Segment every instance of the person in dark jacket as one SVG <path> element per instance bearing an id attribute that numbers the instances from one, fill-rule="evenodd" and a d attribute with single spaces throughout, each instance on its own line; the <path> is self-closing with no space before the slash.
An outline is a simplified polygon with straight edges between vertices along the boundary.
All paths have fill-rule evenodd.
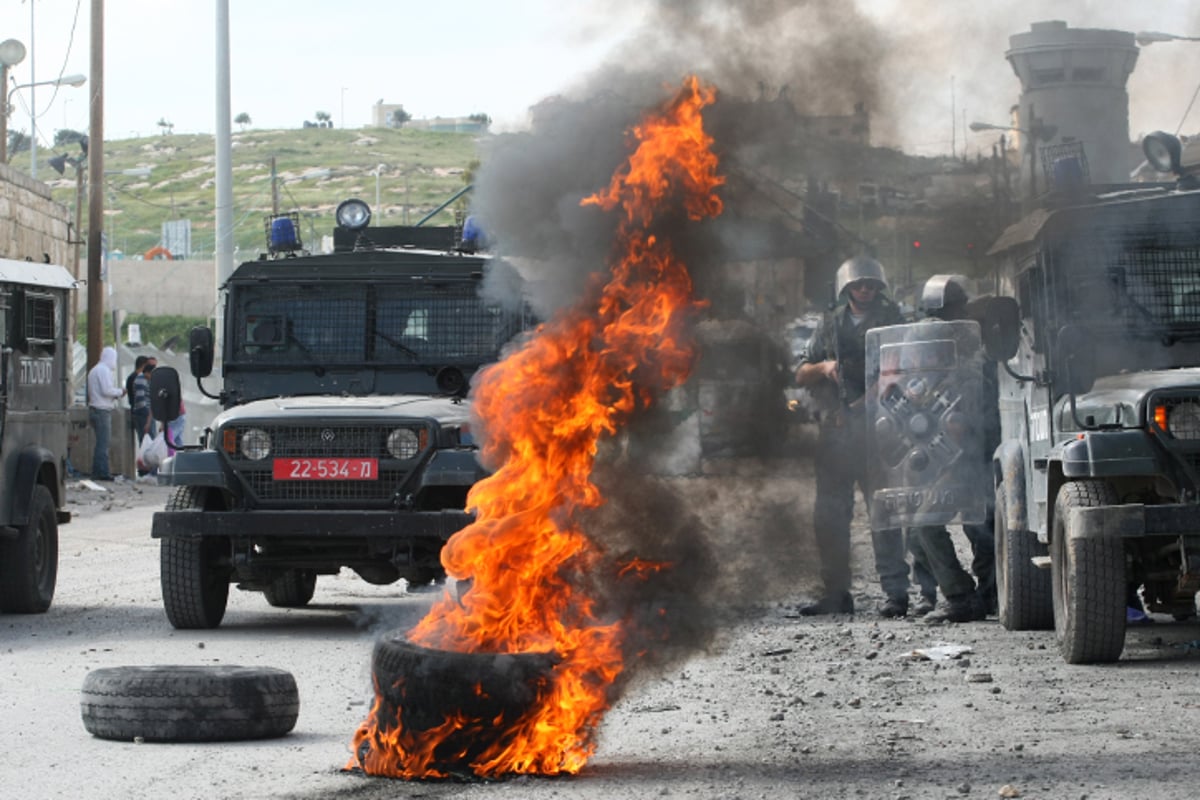
<path id="1" fill-rule="evenodd" d="M 809 615 L 855 612 L 850 589 L 850 530 L 856 485 L 867 503 L 871 495 L 868 483 L 865 432 L 866 333 L 873 328 L 903 323 L 900 310 L 885 294 L 888 286 L 883 266 L 873 258 L 862 255 L 845 261 L 836 272 L 836 289 L 840 306 L 824 317 L 797 369 L 796 384 L 837 396 L 820 425 L 818 450 L 815 458 L 816 488 L 814 527 L 820 559 L 824 594 L 814 603 L 800 607 L 800 614 Z M 909 572 L 901 530 L 872 531 L 876 569 L 886 598 L 878 612 L 887 617 L 905 616 L 908 609 Z"/>
<path id="2" fill-rule="evenodd" d="M 994 503 L 988 503 L 986 520 L 981 524 L 963 524 L 962 528 L 972 550 L 971 576 L 959 561 L 950 533 L 944 525 L 913 528 L 908 533 L 908 542 L 915 561 L 932 573 L 945 600 L 923 617 L 922 621 L 930 624 L 977 621 L 997 612 L 993 525 Z M 928 318 L 949 321 L 967 319 L 968 298 L 965 277 L 943 275 L 929 278 L 922 293 L 922 306 Z M 985 361 L 983 387 L 983 452 L 988 461 L 999 442 L 998 394 L 995 362 Z"/>

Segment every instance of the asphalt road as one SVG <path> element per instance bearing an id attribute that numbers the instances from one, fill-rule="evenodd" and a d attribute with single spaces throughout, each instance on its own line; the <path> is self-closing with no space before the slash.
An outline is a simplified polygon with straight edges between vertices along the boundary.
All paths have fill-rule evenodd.
<path id="1" fill-rule="evenodd" d="M 158 544 L 148 536 L 150 515 L 165 500 L 166 489 L 121 483 L 102 493 L 71 489 L 75 521 L 63 528 L 59 587 L 53 608 L 43 616 L 0 616 L 0 798 L 584 798 L 588 800 L 659 797 L 736 798 L 1194 798 L 1197 739 L 1191 720 L 1200 706 L 1200 626 L 1162 621 L 1130 632 L 1126 654 L 1116 666 L 1072 667 L 1060 662 L 1050 632 L 1009 633 L 993 621 L 937 628 L 862 612 L 853 617 L 799 618 L 793 609 L 814 586 L 804 570 L 796 573 L 792 595 L 762 602 L 706 652 L 635 684 L 604 720 L 597 753 L 579 775 L 562 778 L 523 778 L 489 783 L 403 782 L 343 772 L 352 736 L 371 703 L 369 656 L 377 634 L 416 622 L 432 595 L 371 586 L 348 574 L 320 580 L 312 606 L 299 610 L 271 609 L 259 595 L 233 591 L 227 619 L 217 631 L 175 632 L 162 613 L 158 579 Z M 293 733 L 279 739 L 206 745 L 121 742 L 93 738 L 82 726 L 79 701 L 84 676 L 97 667 L 156 664 L 231 664 L 281 667 L 295 674 L 302 703 Z M 878 599 L 865 532 L 855 533 L 856 599 L 863 610 Z M 931 662 L 914 653 L 943 641 L 970 649 L 955 659 Z M 755 478 L 761 496 L 793 491 Z M 705 491 L 714 508 L 730 506 L 731 498 Z"/>

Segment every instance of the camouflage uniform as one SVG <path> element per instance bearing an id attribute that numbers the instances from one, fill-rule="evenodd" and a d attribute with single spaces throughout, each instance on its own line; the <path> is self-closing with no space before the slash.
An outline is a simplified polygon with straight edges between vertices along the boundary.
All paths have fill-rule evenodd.
<path id="1" fill-rule="evenodd" d="M 847 595 L 850 587 L 850 524 L 853 516 L 854 492 L 856 484 L 867 503 L 870 497 L 865 438 L 865 334 L 872 328 L 900 324 L 904 321 L 897 307 L 881 294 L 856 326 L 847 303 L 826 315 L 812 337 L 802 363 L 816 364 L 828 360 L 838 360 L 841 385 L 837 406 L 824 415 L 820 425 L 819 446 L 815 459 L 816 483 L 814 526 L 826 599 Z M 909 582 L 903 535 L 900 530 L 871 531 L 877 573 L 885 595 L 903 608 L 907 608 Z"/>

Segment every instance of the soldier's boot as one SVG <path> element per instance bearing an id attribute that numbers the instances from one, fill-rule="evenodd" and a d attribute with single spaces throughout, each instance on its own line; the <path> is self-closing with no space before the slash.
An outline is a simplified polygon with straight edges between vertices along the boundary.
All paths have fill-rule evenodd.
<path id="1" fill-rule="evenodd" d="M 854 614 L 854 606 L 851 594 L 847 591 L 840 594 L 828 595 L 813 603 L 799 607 L 799 614 L 806 616 L 837 614 Z"/>
<path id="2" fill-rule="evenodd" d="M 878 607 L 879 615 L 889 618 L 897 618 L 905 616 L 908 610 L 908 600 L 907 596 L 894 596 L 889 598 Z"/>
<path id="3" fill-rule="evenodd" d="M 936 609 L 937 600 L 936 595 L 931 595 L 921 594 L 913 609 L 913 615 L 916 617 L 923 617 Z"/>
<path id="4" fill-rule="evenodd" d="M 944 603 L 923 617 L 922 622 L 933 625 L 951 622 L 959 623 L 983 620 L 987 616 L 983 603 L 973 591 L 972 593 L 948 597 Z"/>

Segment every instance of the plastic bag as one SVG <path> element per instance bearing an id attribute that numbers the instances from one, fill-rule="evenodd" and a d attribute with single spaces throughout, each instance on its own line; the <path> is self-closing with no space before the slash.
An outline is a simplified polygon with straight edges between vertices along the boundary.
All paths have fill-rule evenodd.
<path id="1" fill-rule="evenodd" d="M 168 451 L 164 433 L 160 431 L 156 436 L 152 437 L 148 435 L 144 436 L 139 447 L 137 459 L 139 469 L 146 471 L 156 470 L 168 456 Z"/>

